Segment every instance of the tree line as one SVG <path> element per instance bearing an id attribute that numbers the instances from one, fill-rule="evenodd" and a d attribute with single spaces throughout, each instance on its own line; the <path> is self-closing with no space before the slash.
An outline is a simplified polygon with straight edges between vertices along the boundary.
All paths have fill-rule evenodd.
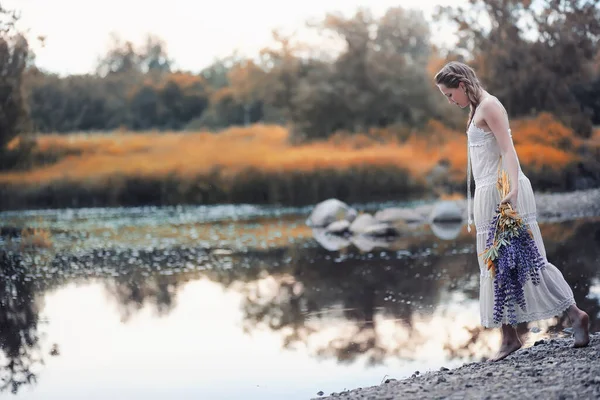
<path id="1" fill-rule="evenodd" d="M 0 148 L 4 148 L 18 132 L 63 133 L 77 131 L 140 130 L 217 130 L 233 125 L 244 125 L 260 122 L 290 125 L 297 140 L 324 138 L 337 131 L 366 132 L 371 128 L 395 126 L 417 129 L 433 118 L 453 127 L 461 127 L 465 117 L 449 107 L 432 82 L 432 76 L 447 60 L 454 59 L 470 63 L 477 71 L 484 85 L 502 100 L 512 117 L 527 117 L 543 111 L 551 112 L 582 136 L 590 135 L 593 124 L 600 124 L 600 7 L 595 0 L 471 0 L 466 7 L 438 8 L 436 23 L 451 23 L 455 28 L 457 44 L 450 48 L 438 48 L 432 42 L 431 27 L 421 12 L 395 7 L 376 18 L 368 9 L 360 9 L 350 18 L 332 12 L 311 27 L 325 37 L 333 37 L 341 44 L 339 52 L 327 51 L 301 43 L 295 37 L 274 32 L 274 44 L 251 59 L 235 55 L 215 62 L 198 73 L 177 70 L 164 42 L 160 38 L 149 36 L 141 47 L 115 36 L 108 51 L 99 61 L 95 73 L 62 77 L 37 68 L 26 38 L 15 29 L 15 14 L 0 7 Z"/>

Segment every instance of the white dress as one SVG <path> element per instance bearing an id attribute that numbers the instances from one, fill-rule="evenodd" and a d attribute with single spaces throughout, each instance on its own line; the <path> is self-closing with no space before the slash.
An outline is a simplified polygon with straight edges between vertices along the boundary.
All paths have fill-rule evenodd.
<path id="1" fill-rule="evenodd" d="M 496 186 L 500 156 L 500 149 L 493 133 L 484 131 L 472 122 L 467 129 L 468 143 L 469 166 L 472 171 L 476 186 L 473 201 L 473 217 L 477 235 L 476 245 L 480 272 L 480 314 L 481 322 L 484 327 L 498 327 L 502 324 L 494 323 L 494 289 L 493 278 L 484 263 L 481 254 L 485 249 L 488 232 L 498 204 L 501 199 Z M 536 218 L 536 205 L 534 195 L 530 181 L 519 168 L 519 186 L 517 210 L 531 230 L 540 253 L 546 262 L 546 267 L 540 271 L 540 285 L 533 285 L 529 279 L 524 287 L 526 306 L 525 313 L 519 306 L 515 307 L 517 322 L 526 322 L 547 319 L 559 315 L 575 302 L 572 291 L 562 274 L 554 265 L 547 261 L 544 244 Z M 470 171 L 468 177 L 468 210 L 469 224 L 471 221 Z M 506 315 L 503 324 L 509 324 Z"/>

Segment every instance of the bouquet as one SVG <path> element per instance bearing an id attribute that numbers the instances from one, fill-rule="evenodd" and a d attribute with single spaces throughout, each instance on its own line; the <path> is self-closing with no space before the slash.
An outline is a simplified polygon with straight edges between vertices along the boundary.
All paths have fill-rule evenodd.
<path id="1" fill-rule="evenodd" d="M 526 312 L 526 304 L 523 287 L 529 278 L 535 286 L 540 283 L 539 272 L 545 266 L 545 262 L 537 247 L 530 229 L 510 203 L 502 203 L 498 205 L 489 231 L 486 243 L 486 248 L 482 254 L 484 262 L 494 279 L 494 309 L 493 318 L 495 323 L 501 323 L 504 319 L 505 313 L 508 313 L 508 319 L 511 325 L 517 324 L 515 311 L 517 306 Z M 509 181 L 506 172 L 502 169 L 497 182 L 497 188 L 502 199 L 509 193 Z"/>

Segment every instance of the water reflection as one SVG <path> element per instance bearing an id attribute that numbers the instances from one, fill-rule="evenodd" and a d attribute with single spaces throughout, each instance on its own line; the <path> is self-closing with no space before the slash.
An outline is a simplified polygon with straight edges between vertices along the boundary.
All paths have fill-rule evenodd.
<path id="1" fill-rule="evenodd" d="M 341 234 L 329 232 L 326 228 L 311 228 L 312 237 L 325 249 L 331 251 L 338 251 L 353 245 L 359 250 L 363 252 L 369 252 L 379 248 L 383 249 L 392 247 L 397 248 L 405 242 L 404 237 L 407 236 L 413 237 L 418 236 L 422 241 L 424 235 L 433 234 L 434 238 L 446 241 L 451 241 L 457 239 L 463 232 L 464 224 L 461 222 L 434 222 L 426 225 L 422 224 L 404 227 L 400 236 L 393 236 L 345 233 Z"/>
<path id="2" fill-rule="evenodd" d="M 38 326 L 40 305 L 36 295 L 33 280 L 25 278 L 20 265 L 20 258 L 16 255 L 0 251 L 0 264 L 2 268 L 0 278 L 0 347 L 2 351 L 0 355 L 0 392 L 10 391 L 16 394 L 21 386 L 34 383 L 36 379 L 35 369 L 43 362 L 40 351 Z"/>
<path id="3" fill-rule="evenodd" d="M 175 306 L 175 295 L 180 283 L 174 280 L 168 280 L 160 275 L 151 275 L 140 273 L 136 270 L 132 274 L 126 275 L 118 275 L 114 279 L 109 280 L 104 283 L 107 293 L 111 299 L 115 301 L 118 306 L 122 321 L 125 322 L 145 307 L 146 305 L 151 304 L 157 316 L 163 316 L 172 311 Z"/>
<path id="4" fill-rule="evenodd" d="M 497 344 L 498 331 L 481 329 L 478 318 L 478 276 L 472 236 L 463 233 L 443 236 L 430 232 L 362 246 L 336 245 L 321 246 L 323 238 L 319 236 L 287 246 L 234 252 L 203 246 L 179 246 L 168 249 L 99 249 L 79 253 L 59 252 L 48 262 L 37 262 L 0 250 L 0 305 L 0 344 L 2 348 L 2 390 L 17 393 L 22 386 L 34 383 L 43 370 L 44 357 L 59 353 L 65 343 L 54 343 L 54 337 L 44 338 L 45 327 L 40 322 L 45 298 L 70 284 L 83 285 L 97 282 L 103 287 L 111 307 L 116 305 L 120 319 L 126 328 L 146 309 L 152 312 L 145 340 L 177 342 L 181 337 L 175 330 L 160 334 L 154 332 L 158 322 L 190 306 L 191 297 L 179 298 L 189 284 L 208 280 L 224 290 L 213 294 L 212 318 L 240 318 L 229 322 L 233 326 L 239 325 L 247 336 L 268 332 L 279 340 L 283 351 L 306 355 L 307 359 L 347 366 L 361 365 L 373 368 L 404 360 L 416 360 L 430 366 L 450 360 L 475 360 L 489 356 Z M 600 258 L 600 219 L 542 225 L 549 259 L 561 270 L 572 287 L 578 304 L 590 314 L 592 331 L 600 331 L 600 289 L 598 269 Z M 543 334 L 560 332 L 569 322 L 563 317 L 536 324 L 522 325 L 519 330 L 527 341 L 537 337 L 528 328 L 540 325 Z M 191 313 L 186 318 L 189 325 L 219 338 L 219 321 L 194 319 Z M 226 354 L 231 343 L 218 341 L 211 344 Z M 60 313 L 73 313 L 73 306 L 65 301 Z M 229 301 L 224 293 L 235 293 L 238 303 Z M 79 360 L 90 368 L 94 368 L 92 360 Z M 338 369 L 330 373 L 345 376 L 345 369 Z M 70 328 L 75 332 L 86 331 L 76 324 Z M 220 357 L 216 348 L 212 357 Z M 62 350 L 58 358 L 67 358 Z M 347 387 L 356 386 L 348 380 Z"/>
<path id="5" fill-rule="evenodd" d="M 457 238 L 460 234 L 463 228 L 463 224 L 454 222 L 436 222 L 430 224 L 430 228 L 437 238 L 445 240 L 452 240 Z"/>
<path id="6" fill-rule="evenodd" d="M 338 362 L 350 363 L 364 357 L 370 365 L 380 364 L 390 357 L 414 358 L 420 347 L 432 341 L 440 332 L 462 330 L 463 326 L 450 326 L 458 305 L 462 304 L 473 305 L 476 294 L 476 281 L 468 271 L 470 263 L 468 254 L 432 251 L 425 256 L 415 247 L 412 252 L 386 252 L 363 254 L 349 252 L 333 256 L 319 248 L 306 250 L 298 254 L 289 268 L 269 274 L 266 278 L 246 283 L 243 287 L 246 300 L 244 306 L 245 326 L 248 331 L 264 325 L 282 333 L 284 347 L 290 348 L 300 344 L 312 346 L 312 338 L 316 336 L 314 354 L 324 358 L 335 358 Z M 441 331 L 428 328 L 426 324 L 435 322 L 449 327 Z M 453 296 L 460 289 L 461 296 Z"/>

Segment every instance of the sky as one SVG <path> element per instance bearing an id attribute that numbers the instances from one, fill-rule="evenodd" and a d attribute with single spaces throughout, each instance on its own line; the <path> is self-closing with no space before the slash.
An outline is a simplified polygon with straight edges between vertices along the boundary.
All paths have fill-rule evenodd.
<path id="1" fill-rule="evenodd" d="M 273 29 L 283 29 L 284 33 L 301 29 L 309 19 L 321 19 L 329 12 L 340 12 L 349 17 L 360 7 L 367 7 L 376 15 L 380 15 L 390 7 L 400 6 L 409 9 L 419 9 L 429 16 L 436 5 L 452 5 L 463 0 L 242 0 L 218 0 L 214 1 L 172 0 L 167 1 L 147 0 L 2 0 L 3 8 L 20 10 L 21 14 L 20 28 L 27 30 L 30 39 L 42 35 L 46 37 L 44 48 L 37 40 L 29 40 L 36 55 L 36 63 L 40 68 L 63 75 L 93 72 L 99 57 L 106 52 L 110 42 L 110 34 L 115 33 L 125 40 L 130 40 L 136 44 L 141 44 L 148 33 L 155 35 L 166 41 L 168 55 L 176 61 L 175 67 L 186 70 L 199 71 L 221 57 L 226 57 L 236 51 L 241 55 L 254 56 L 262 48 L 271 44 L 271 33 Z M 434 39 L 441 36 L 434 25 L 433 30 Z"/>

